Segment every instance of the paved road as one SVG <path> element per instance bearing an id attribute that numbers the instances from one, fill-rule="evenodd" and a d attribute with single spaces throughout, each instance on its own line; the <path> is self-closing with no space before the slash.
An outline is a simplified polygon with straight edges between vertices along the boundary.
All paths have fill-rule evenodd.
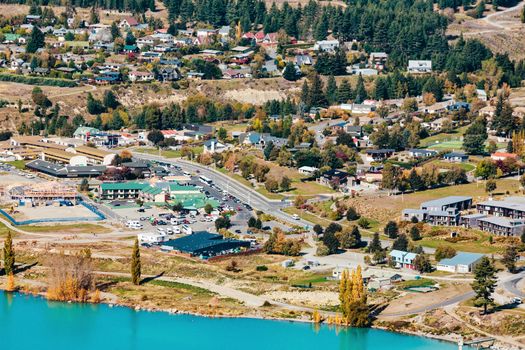
<path id="1" fill-rule="evenodd" d="M 517 285 L 521 280 L 525 278 L 525 271 L 523 271 L 519 273 L 515 275 L 514 275 L 507 280 L 500 283 L 503 288 L 510 293 L 516 296 L 523 298 L 525 298 L 525 293 L 518 288 Z"/>
<path id="2" fill-rule="evenodd" d="M 232 195 L 244 203 L 248 204 L 254 208 L 263 212 L 273 215 L 277 218 L 293 225 L 311 226 L 311 223 L 302 219 L 296 220 L 290 215 L 282 211 L 282 208 L 287 206 L 287 203 L 282 201 L 269 199 L 252 189 L 232 179 L 228 176 L 206 166 L 191 162 L 186 160 L 178 159 L 174 160 L 152 155 L 135 152 L 133 157 L 141 159 L 160 162 L 166 164 L 175 165 L 181 167 L 184 171 L 193 172 L 199 171 L 203 175 L 207 177 L 221 188 L 226 190 Z"/>

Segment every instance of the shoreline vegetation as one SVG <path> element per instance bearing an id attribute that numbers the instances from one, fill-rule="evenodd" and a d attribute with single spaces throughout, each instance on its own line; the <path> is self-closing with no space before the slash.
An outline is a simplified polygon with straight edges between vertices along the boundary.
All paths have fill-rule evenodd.
<path id="1" fill-rule="evenodd" d="M 7 290 L 4 285 L 0 285 L 0 291 L 7 293 L 19 294 L 27 296 L 38 297 L 51 302 L 86 304 L 104 304 L 111 308 L 116 307 L 124 307 L 135 311 L 152 312 L 160 312 L 172 315 L 188 315 L 197 317 L 214 318 L 218 318 L 256 319 L 260 320 L 305 323 L 313 324 L 311 326 L 319 326 L 324 325 L 329 327 L 352 328 L 352 327 L 339 324 L 319 322 L 315 322 L 315 320 L 311 319 L 292 318 L 272 316 L 263 316 L 254 314 L 228 315 L 223 314 L 219 315 L 215 314 L 214 315 L 196 312 L 191 312 L 173 308 L 151 307 L 148 308 L 137 305 L 128 304 L 118 299 L 114 303 L 101 297 L 97 302 L 92 299 L 88 299 L 84 302 L 68 300 L 55 300 L 47 298 L 47 292 L 33 292 L 29 290 L 22 290 L 18 289 L 11 291 Z M 457 339 L 449 336 L 392 328 L 381 325 L 375 325 L 373 324 L 365 328 L 370 328 L 406 335 L 422 337 L 445 342 L 453 343 L 457 343 Z"/>

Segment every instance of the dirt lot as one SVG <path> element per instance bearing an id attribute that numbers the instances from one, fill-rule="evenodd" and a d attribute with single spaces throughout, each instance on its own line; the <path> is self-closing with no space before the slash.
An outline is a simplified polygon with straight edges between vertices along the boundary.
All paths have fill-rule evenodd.
<path id="1" fill-rule="evenodd" d="M 65 206 L 58 207 L 52 206 L 41 206 L 35 207 L 21 206 L 17 208 L 14 217 L 17 220 L 25 220 L 34 219 L 38 220 L 43 219 L 56 219 L 73 217 L 78 218 L 87 218 L 85 219 L 97 218 L 97 215 L 92 212 L 92 211 L 81 205 L 72 206 L 71 207 Z"/>
<path id="2" fill-rule="evenodd" d="M 403 312 L 409 313 L 413 310 L 416 310 L 428 305 L 434 304 L 438 300 L 445 301 L 459 295 L 463 294 L 469 290 L 468 286 L 464 284 L 453 284 L 440 289 L 434 292 L 427 293 L 407 292 L 406 295 L 401 297 L 387 307 L 383 312 L 383 314 L 387 314 Z"/>

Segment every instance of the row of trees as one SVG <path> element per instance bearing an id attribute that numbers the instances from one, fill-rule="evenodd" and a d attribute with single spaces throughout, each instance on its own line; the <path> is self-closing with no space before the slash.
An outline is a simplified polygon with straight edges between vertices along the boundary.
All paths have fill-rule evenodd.
<path id="1" fill-rule="evenodd" d="M 408 172 L 407 171 L 403 171 L 398 167 L 390 163 L 386 163 L 382 172 L 382 188 L 389 190 L 397 190 L 403 192 L 408 190 L 419 191 L 440 186 L 455 184 L 453 185 L 467 183 L 467 176 L 465 170 L 457 166 L 454 167 L 447 171 L 442 172 L 435 165 L 429 164 L 425 165 L 418 170 L 414 168 Z"/>

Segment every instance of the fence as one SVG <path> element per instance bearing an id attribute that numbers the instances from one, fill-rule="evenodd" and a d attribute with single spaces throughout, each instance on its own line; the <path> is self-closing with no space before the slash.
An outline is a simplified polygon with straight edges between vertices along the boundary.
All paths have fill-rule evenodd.
<path id="1" fill-rule="evenodd" d="M 103 220 L 107 217 L 95 207 L 87 203 L 81 201 L 80 204 L 82 205 L 98 216 L 96 218 L 92 217 L 76 217 L 58 218 L 54 218 L 34 219 L 30 220 L 18 221 L 5 211 L 2 209 L 0 209 L 0 214 L 4 215 L 12 224 L 17 226 L 22 225 L 26 225 L 39 223 L 62 222 L 87 221 L 96 221 Z"/>

